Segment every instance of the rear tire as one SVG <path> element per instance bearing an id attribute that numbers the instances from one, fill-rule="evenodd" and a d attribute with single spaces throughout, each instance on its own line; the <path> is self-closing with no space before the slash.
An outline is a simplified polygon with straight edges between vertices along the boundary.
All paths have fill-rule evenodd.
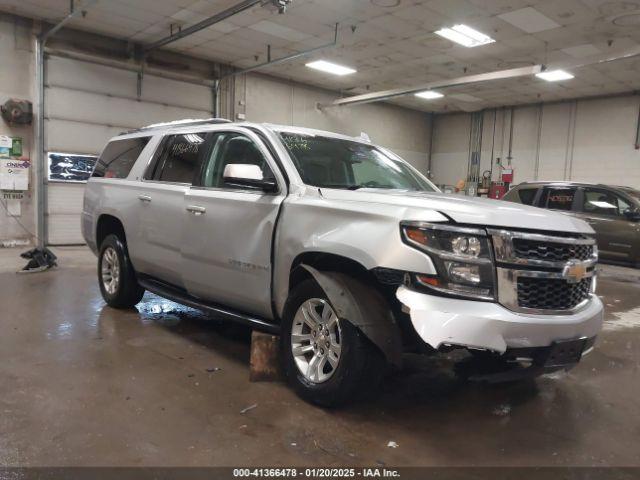
<path id="1" fill-rule="evenodd" d="M 129 258 L 125 243 L 116 235 L 112 234 L 106 237 L 101 245 L 98 260 L 98 278 L 102 297 L 109 306 L 120 309 L 131 308 L 141 301 L 145 291 L 138 283 L 134 269 Z"/>
<path id="2" fill-rule="evenodd" d="M 308 401 L 326 407 L 338 406 L 356 398 L 378 386 L 385 370 L 386 365 L 383 355 L 364 335 L 360 330 L 347 321 L 338 318 L 333 307 L 323 289 L 314 280 L 305 280 L 291 292 L 284 311 L 281 338 L 281 349 L 286 377 L 299 396 Z"/>

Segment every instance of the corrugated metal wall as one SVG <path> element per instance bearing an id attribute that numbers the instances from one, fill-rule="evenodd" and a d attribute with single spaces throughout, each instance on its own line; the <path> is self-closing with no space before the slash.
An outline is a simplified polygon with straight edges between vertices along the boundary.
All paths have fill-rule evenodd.
<path id="1" fill-rule="evenodd" d="M 136 73 L 64 58 L 50 57 L 46 64 L 45 121 L 45 151 L 98 155 L 110 138 L 124 130 L 136 128 L 153 123 L 186 118 L 206 118 L 211 116 L 212 104 L 211 90 L 207 87 L 146 75 L 143 80 L 142 95 L 137 99 L 137 78 Z M 83 243 L 80 228 L 80 221 L 84 184 L 49 182 L 47 202 L 47 226 L 49 243 L 54 245 Z"/>

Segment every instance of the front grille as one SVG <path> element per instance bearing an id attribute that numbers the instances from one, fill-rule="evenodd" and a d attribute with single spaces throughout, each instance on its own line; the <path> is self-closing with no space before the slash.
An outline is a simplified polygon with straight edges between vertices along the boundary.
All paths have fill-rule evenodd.
<path id="1" fill-rule="evenodd" d="M 519 238 L 513 238 L 513 244 L 515 253 L 518 258 L 536 260 L 541 260 L 557 262 L 567 261 L 573 259 L 582 260 L 586 260 L 592 257 L 593 253 L 593 245 L 554 243 L 544 242 Z"/>
<path id="2" fill-rule="evenodd" d="M 517 290 L 518 306 L 525 308 L 547 310 L 565 310 L 572 309 L 588 298 L 591 286 L 591 278 L 585 278 L 576 283 L 570 283 L 563 279 L 536 278 L 524 277 L 520 277 L 517 281 Z"/>
<path id="3" fill-rule="evenodd" d="M 544 232 L 533 232 L 497 229 L 487 229 L 492 238 L 498 284 L 498 298 L 500 303 L 511 310 L 542 314 L 571 313 L 593 294 L 595 267 L 597 259 L 597 248 L 593 237 L 578 233 Z M 580 279 L 575 283 L 571 282 Z"/>

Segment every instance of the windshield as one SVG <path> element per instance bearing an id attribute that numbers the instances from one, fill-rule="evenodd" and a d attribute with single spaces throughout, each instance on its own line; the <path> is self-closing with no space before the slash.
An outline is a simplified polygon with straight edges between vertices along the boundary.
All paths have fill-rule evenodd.
<path id="1" fill-rule="evenodd" d="M 418 172 L 403 162 L 373 146 L 351 141 L 319 136 L 285 132 L 281 132 L 280 136 L 305 184 L 319 187 L 355 190 L 361 188 L 370 188 L 436 192 L 436 188 Z"/>

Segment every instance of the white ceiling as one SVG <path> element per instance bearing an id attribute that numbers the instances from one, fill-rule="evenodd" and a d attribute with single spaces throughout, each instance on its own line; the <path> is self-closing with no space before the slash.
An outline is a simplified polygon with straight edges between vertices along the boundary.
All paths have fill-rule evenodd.
<path id="1" fill-rule="evenodd" d="M 328 43 L 333 39 L 333 25 L 340 24 L 338 45 L 307 57 L 264 69 L 264 73 L 340 91 L 346 95 L 399 87 L 419 85 L 430 81 L 538 63 L 560 62 L 640 45 L 640 0 L 293 0 L 285 15 L 279 15 L 272 9 L 259 6 L 169 45 L 169 49 L 209 59 L 227 62 L 239 67 L 246 67 L 266 61 L 266 45 L 271 44 L 274 58 Z M 532 77 L 446 89 L 444 98 L 426 101 L 410 95 L 393 101 L 414 108 L 437 111 L 475 110 L 487 107 L 582 97 L 640 90 L 640 56 L 631 59 L 571 70 L 576 78 L 565 82 L 551 83 Z M 218 12 L 240 0 L 101 0 L 89 9 L 86 17 L 72 20 L 68 26 L 144 43 L 168 36 L 171 24 L 190 25 Z M 0 0 L 0 9 L 53 22 L 68 14 L 69 0 Z M 495 43 L 473 48 L 458 46 L 435 35 L 433 31 L 458 23 L 464 23 L 496 39 Z M 343 77 L 324 75 L 303 65 L 312 59 L 324 59 L 358 69 L 357 73 Z"/>

